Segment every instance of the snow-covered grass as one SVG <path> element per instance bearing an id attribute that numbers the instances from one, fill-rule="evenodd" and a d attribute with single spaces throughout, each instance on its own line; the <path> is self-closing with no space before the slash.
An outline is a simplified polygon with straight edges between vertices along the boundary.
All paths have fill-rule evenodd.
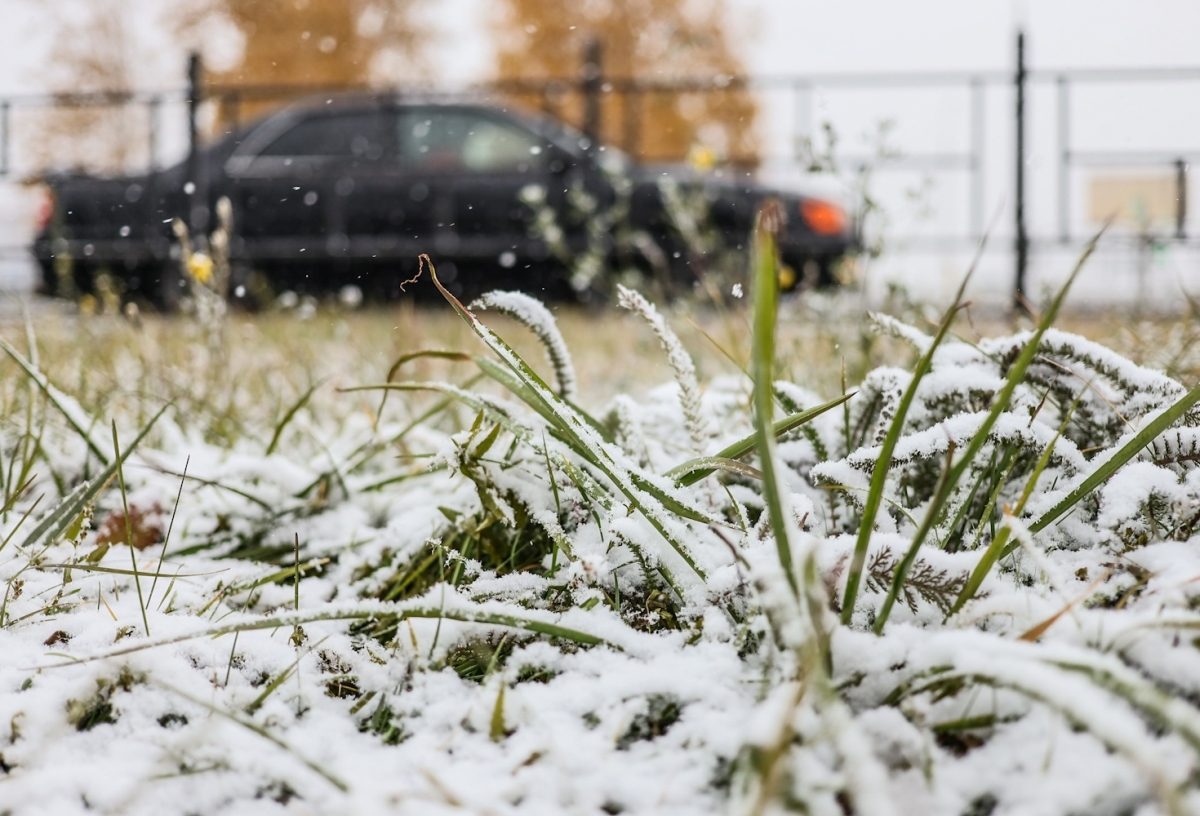
<path id="1" fill-rule="evenodd" d="M 785 303 L 776 319 L 769 222 L 759 232 L 752 309 L 689 319 L 624 291 L 625 317 L 552 312 L 512 293 L 429 311 L 226 319 L 219 344 L 192 321 L 47 320 L 7 336 L 0 392 L 0 573 L 0 813 L 749 813 L 972 814 L 1187 813 L 1199 810 L 1200 562 L 1191 534 L 1200 516 L 1200 412 L 1187 385 L 1049 323 L 983 340 L 960 309 L 947 309 L 944 333 L 913 309 L 872 323 Z M 1195 328 L 1143 325 L 1117 341 L 1177 373 L 1192 373 Z"/>

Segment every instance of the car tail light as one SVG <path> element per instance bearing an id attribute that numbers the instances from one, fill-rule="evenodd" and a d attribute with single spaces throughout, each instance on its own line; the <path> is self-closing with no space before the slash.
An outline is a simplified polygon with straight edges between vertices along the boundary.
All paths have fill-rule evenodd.
<path id="1" fill-rule="evenodd" d="M 53 217 L 55 206 L 55 197 L 52 189 L 43 186 L 39 191 L 39 197 L 35 211 L 35 227 L 38 232 L 44 231 L 50 223 Z"/>
<path id="2" fill-rule="evenodd" d="M 803 199 L 800 204 L 801 215 L 810 228 L 818 234 L 831 235 L 843 232 L 847 224 L 847 218 L 843 209 L 835 204 L 826 201 L 815 199 Z"/>

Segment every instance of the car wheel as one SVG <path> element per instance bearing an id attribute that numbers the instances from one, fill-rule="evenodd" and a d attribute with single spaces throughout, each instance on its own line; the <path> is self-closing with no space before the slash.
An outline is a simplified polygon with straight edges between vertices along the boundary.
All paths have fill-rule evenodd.
<path id="1" fill-rule="evenodd" d="M 265 275 L 255 270 L 250 263 L 243 261 L 235 261 L 231 263 L 229 285 L 227 297 L 229 303 L 247 311 L 256 312 L 268 306 L 274 300 L 274 293 Z"/>
<path id="2" fill-rule="evenodd" d="M 180 311 L 182 302 L 187 293 L 186 287 L 187 283 L 177 263 L 169 261 L 159 266 L 157 272 L 158 283 L 156 287 L 150 287 L 154 304 L 163 314 L 172 314 Z"/>

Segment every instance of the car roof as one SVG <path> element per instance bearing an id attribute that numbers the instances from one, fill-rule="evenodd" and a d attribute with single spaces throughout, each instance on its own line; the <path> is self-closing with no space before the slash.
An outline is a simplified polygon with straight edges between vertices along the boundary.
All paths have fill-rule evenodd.
<path id="1" fill-rule="evenodd" d="M 285 108 L 269 115 L 243 134 L 248 140 L 253 132 L 274 122 L 278 123 L 269 129 L 274 137 L 292 123 L 315 116 L 384 110 L 394 110 L 439 108 L 444 110 L 474 112 L 489 116 L 507 119 L 521 125 L 573 154 L 584 148 L 580 143 L 582 136 L 569 125 L 545 113 L 534 112 L 506 101 L 498 102 L 462 94 L 446 95 L 432 94 L 397 94 L 393 92 L 354 92 L 310 96 L 296 101 Z"/>

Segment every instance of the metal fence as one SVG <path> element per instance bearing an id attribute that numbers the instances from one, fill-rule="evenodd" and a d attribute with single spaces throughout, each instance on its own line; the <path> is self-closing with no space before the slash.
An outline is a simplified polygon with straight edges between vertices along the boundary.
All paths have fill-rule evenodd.
<path id="1" fill-rule="evenodd" d="M 1200 93 L 1200 67 L 1129 69 L 1031 69 L 1026 65 L 1024 35 L 1018 35 L 1014 71 L 849 73 L 764 76 L 724 76 L 671 79 L 614 78 L 605 74 L 599 45 L 589 44 L 578 76 L 543 80 L 489 82 L 451 91 L 434 87 L 264 86 L 225 86 L 205 82 L 198 57 L 189 59 L 187 87 L 166 91 L 109 91 L 0 97 L 0 181 L 37 175 L 41 166 L 19 166 L 13 146 L 19 143 L 20 120 L 29 111 L 138 108 L 144 111 L 144 155 L 151 170 L 163 167 L 171 153 L 194 156 L 203 138 L 200 120 L 205 106 L 218 106 L 231 128 L 243 123 L 243 113 L 314 95 L 349 92 L 475 100 L 517 99 L 555 115 L 570 111 L 577 126 L 594 139 L 603 135 L 637 159 L 682 159 L 678 156 L 646 156 L 643 147 L 646 99 L 699 94 L 751 93 L 775 107 L 791 105 L 789 134 L 767 133 L 766 143 L 786 146 L 758 157 L 764 167 L 804 170 L 809 157 L 799 148 L 814 140 L 813 96 L 864 92 L 885 97 L 917 92 L 966 99 L 959 114 L 965 139 L 954 149 L 912 148 L 879 155 L 849 153 L 838 156 L 840 166 L 878 174 L 916 174 L 935 179 L 956 179 L 964 197 L 955 205 L 967 214 L 964 224 L 943 233 L 893 234 L 894 243 L 931 250 L 959 250 L 978 242 L 985 230 L 985 210 L 990 196 L 1007 198 L 1011 228 L 996 231 L 1001 244 L 1010 238 L 1015 260 L 1015 291 L 1022 291 L 1029 252 L 1079 241 L 1073 174 L 1107 168 L 1158 168 L 1174 175 L 1176 200 L 1173 229 L 1153 236 L 1153 240 L 1188 244 L 1188 165 L 1200 155 L 1200 148 L 1125 146 L 1097 151 L 1080 144 L 1072 96 L 1080 89 L 1187 85 Z M 1049 92 L 1054 100 L 1052 168 L 1029 166 L 1030 96 Z M 1029 227 L 1027 200 L 1031 181 L 1044 181 L 1048 170 L 1054 179 L 1053 225 L 1044 220 L 1033 231 Z M 164 146 L 165 120 L 173 118 L 177 137 L 180 114 L 184 120 L 184 142 L 173 151 Z M 999 125 L 989 126 L 997 107 L 1004 111 Z M 611 111 L 619 111 L 617 122 L 603 120 Z M 1155 125 L 1146 122 L 1147 143 Z M 21 251 L 11 244 L 0 252 Z"/>

